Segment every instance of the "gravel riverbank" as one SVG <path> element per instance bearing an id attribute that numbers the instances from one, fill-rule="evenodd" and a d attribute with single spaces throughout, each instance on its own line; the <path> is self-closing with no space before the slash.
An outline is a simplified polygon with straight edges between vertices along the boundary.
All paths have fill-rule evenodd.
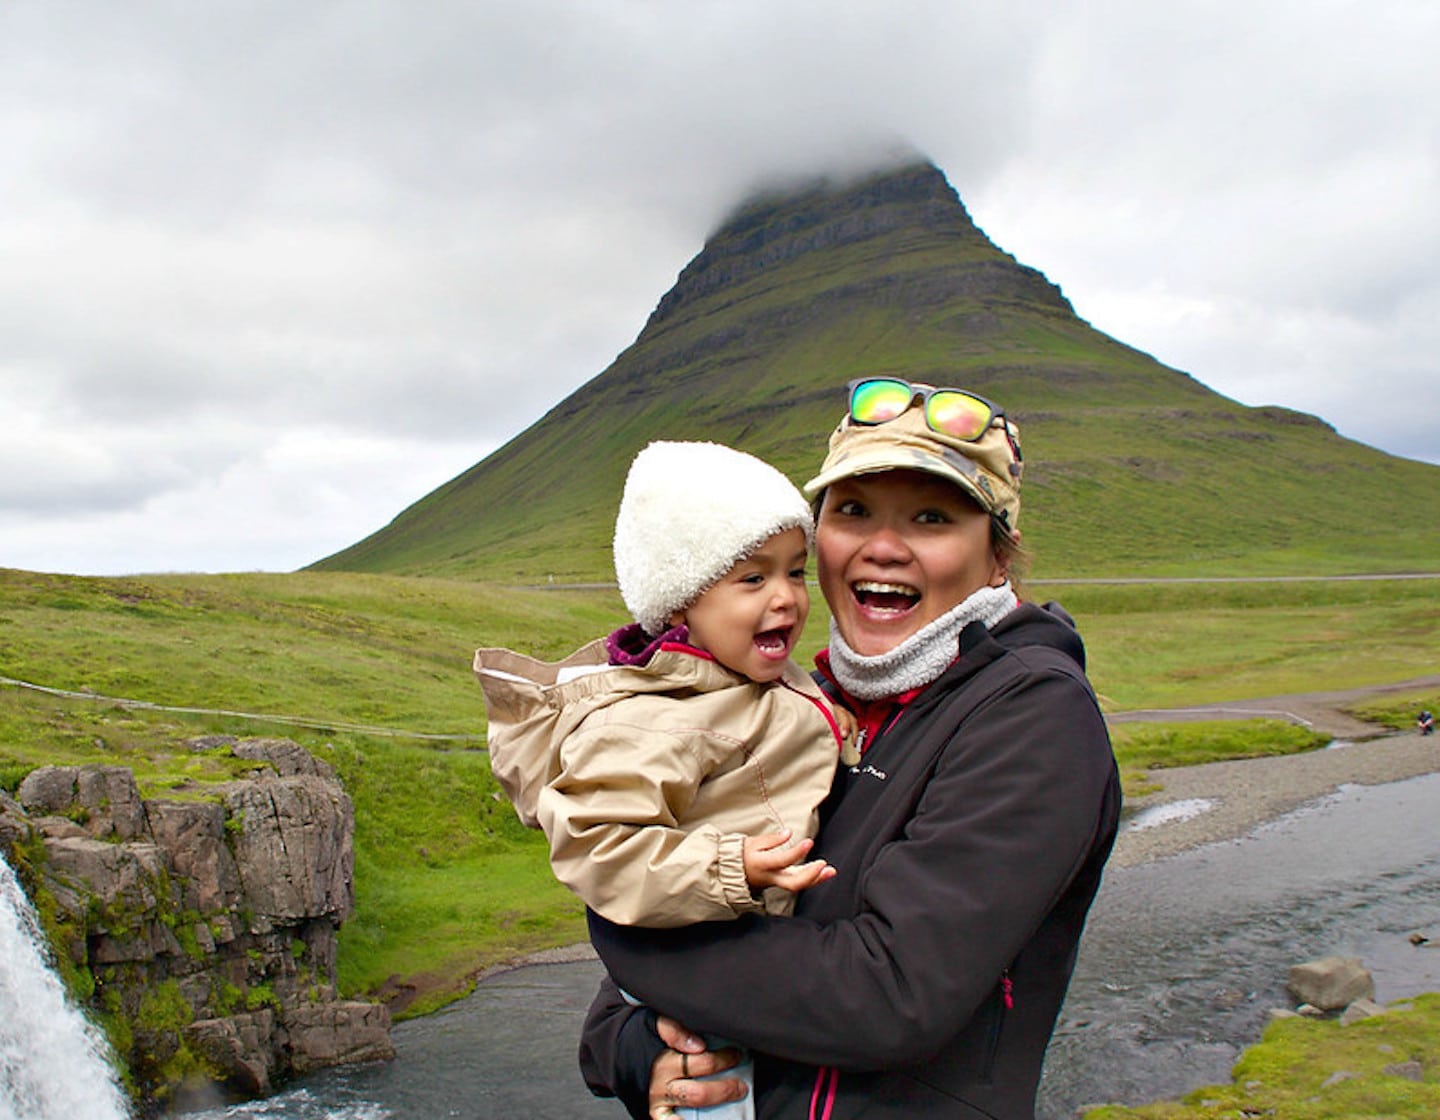
<path id="1" fill-rule="evenodd" d="M 1440 738 L 1405 733 L 1288 756 L 1232 761 L 1154 771 L 1153 776 L 1162 786 L 1161 791 L 1127 802 L 1128 827 L 1124 825 L 1111 860 L 1112 866 L 1129 866 L 1213 842 L 1243 837 L 1256 826 L 1331 794 L 1347 785 L 1379 785 L 1440 771 Z M 1176 814 L 1166 819 L 1167 806 Z M 1147 827 L 1146 820 L 1162 821 Z"/>
<path id="2" fill-rule="evenodd" d="M 1255 827 L 1351 785 L 1381 785 L 1440 771 L 1440 736 L 1423 737 L 1416 732 L 1397 733 L 1357 721 L 1344 710 L 1346 703 L 1383 693 L 1436 687 L 1440 677 L 1428 677 L 1387 686 L 1269 698 L 1177 710 L 1120 713 L 1108 717 L 1112 722 L 1266 718 L 1288 718 L 1336 736 L 1335 744 L 1326 749 L 1285 756 L 1231 761 L 1150 771 L 1159 791 L 1126 801 L 1126 820 L 1110 863 L 1114 866 L 1131 866 L 1214 842 L 1242 838 Z"/>

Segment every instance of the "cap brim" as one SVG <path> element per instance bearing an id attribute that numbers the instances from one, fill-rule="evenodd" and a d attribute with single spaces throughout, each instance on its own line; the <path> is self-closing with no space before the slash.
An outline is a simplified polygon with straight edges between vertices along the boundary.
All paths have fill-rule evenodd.
<path id="1" fill-rule="evenodd" d="M 940 458 L 920 451 L 888 447 L 852 453 L 839 463 L 805 483 L 803 489 L 807 497 L 814 498 L 822 491 L 837 482 L 850 477 L 875 474 L 895 470 L 916 470 L 934 475 L 954 484 L 974 500 L 986 513 L 994 513 L 994 506 L 990 498 L 970 479 Z"/>

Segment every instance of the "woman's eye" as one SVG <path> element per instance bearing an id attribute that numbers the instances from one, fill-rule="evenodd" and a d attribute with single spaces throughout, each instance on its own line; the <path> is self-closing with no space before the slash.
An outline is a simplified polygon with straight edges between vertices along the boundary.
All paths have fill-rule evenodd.
<path id="1" fill-rule="evenodd" d="M 924 510 L 917 514 L 915 520 L 922 524 L 942 524 L 946 523 L 950 520 L 946 514 L 939 510 L 933 509 Z"/>
<path id="2" fill-rule="evenodd" d="M 840 502 L 836 508 L 836 512 L 847 517 L 854 517 L 863 516 L 865 510 L 863 506 L 859 501 L 852 499 Z"/>

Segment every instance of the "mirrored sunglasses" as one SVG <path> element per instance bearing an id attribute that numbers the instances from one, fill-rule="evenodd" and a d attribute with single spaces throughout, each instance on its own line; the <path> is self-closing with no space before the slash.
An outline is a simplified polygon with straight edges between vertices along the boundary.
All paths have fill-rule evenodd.
<path id="1" fill-rule="evenodd" d="M 963 441 L 972 442 L 980 440 L 996 418 L 1004 416 L 1003 410 L 984 398 L 960 389 L 918 386 L 900 378 L 865 378 L 852 381 L 849 386 L 849 415 L 852 422 L 863 425 L 879 425 L 895 419 L 908 411 L 916 398 L 920 398 L 925 420 L 931 430 Z"/>

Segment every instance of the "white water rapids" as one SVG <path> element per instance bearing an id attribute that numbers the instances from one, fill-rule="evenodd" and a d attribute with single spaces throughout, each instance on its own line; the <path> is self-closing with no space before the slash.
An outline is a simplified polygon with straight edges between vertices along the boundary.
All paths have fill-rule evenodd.
<path id="1" fill-rule="evenodd" d="M 61 982 L 50 966 L 38 919 L 9 864 L 0 857 L 0 1120 L 124 1120 L 130 1112 L 105 1056 L 106 1044 L 80 1011 L 67 1001 Z"/>

